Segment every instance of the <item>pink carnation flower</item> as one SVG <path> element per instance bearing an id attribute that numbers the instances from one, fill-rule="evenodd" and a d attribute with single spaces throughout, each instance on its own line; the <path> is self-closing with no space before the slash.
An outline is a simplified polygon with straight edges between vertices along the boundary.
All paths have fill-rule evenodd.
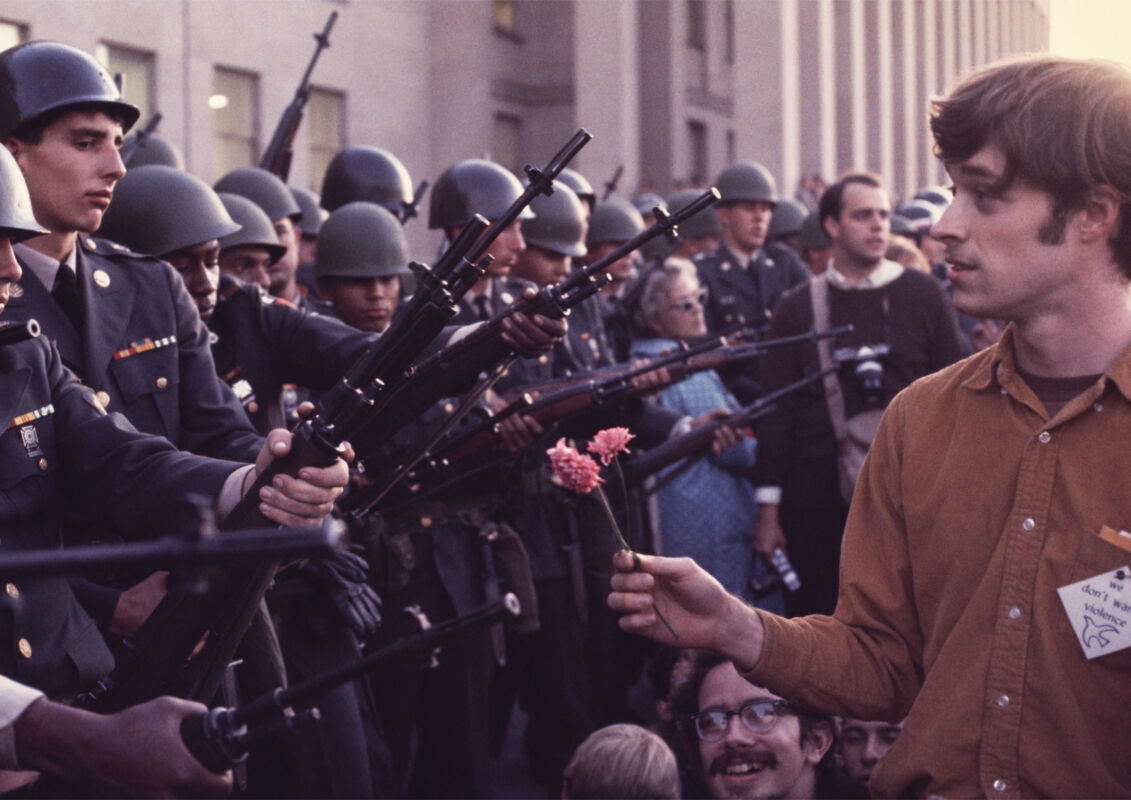
<path id="1" fill-rule="evenodd" d="M 630 453 L 627 443 L 636 437 L 625 427 L 612 427 L 600 431 L 594 436 L 587 448 L 588 452 L 598 455 L 603 465 L 608 466 L 619 453 Z"/>
<path id="2" fill-rule="evenodd" d="M 600 469 L 596 462 L 589 456 L 579 453 L 576 448 L 566 445 L 564 437 L 554 447 L 546 451 L 556 479 L 562 486 L 579 493 L 587 493 L 598 487 L 603 482 L 599 473 Z"/>

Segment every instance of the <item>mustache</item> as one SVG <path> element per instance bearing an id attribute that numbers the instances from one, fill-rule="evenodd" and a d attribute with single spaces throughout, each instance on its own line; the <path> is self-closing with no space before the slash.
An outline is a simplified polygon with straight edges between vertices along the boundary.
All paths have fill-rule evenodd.
<path id="1" fill-rule="evenodd" d="M 765 768 L 775 768 L 778 764 L 778 760 L 774 752 L 766 748 L 751 747 L 735 748 L 728 747 L 726 751 L 712 760 L 707 771 L 710 776 L 724 773 L 732 764 L 749 762 L 758 764 Z"/>

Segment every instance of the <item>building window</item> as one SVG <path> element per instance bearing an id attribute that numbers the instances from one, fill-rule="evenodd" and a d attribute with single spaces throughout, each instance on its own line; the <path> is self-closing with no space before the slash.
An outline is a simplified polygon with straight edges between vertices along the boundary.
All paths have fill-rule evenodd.
<path id="1" fill-rule="evenodd" d="M 687 126 L 688 134 L 689 158 L 689 178 L 691 186 L 699 186 L 706 185 L 708 168 L 708 154 L 707 129 L 704 123 L 697 121 L 689 121 Z"/>
<path id="2" fill-rule="evenodd" d="M 685 0 L 687 16 L 687 44 L 689 48 L 705 52 L 707 43 L 707 22 L 706 15 L 707 9 L 705 0 Z"/>
<path id="3" fill-rule="evenodd" d="M 515 4 L 514 0 L 492 0 L 491 7 L 492 24 L 496 30 L 511 33 L 515 33 Z"/>
<path id="4" fill-rule="evenodd" d="M 208 101 L 214 115 L 213 173 L 216 180 L 234 169 L 257 165 L 258 160 L 258 142 L 259 128 L 258 77 L 250 73 L 219 67 L 215 67 L 213 75 L 213 92 Z"/>
<path id="5" fill-rule="evenodd" d="M 155 80 L 155 58 L 153 53 L 99 43 L 95 51 L 95 58 L 106 66 L 111 75 L 121 76 L 122 82 L 121 88 L 123 99 L 140 109 L 139 123 L 144 126 L 154 114 Z"/>
<path id="6" fill-rule="evenodd" d="M 320 186 L 327 167 L 335 154 L 345 147 L 345 95 L 340 92 L 316 88 L 311 91 L 305 117 L 308 133 L 310 167 L 309 186 Z"/>
<path id="7" fill-rule="evenodd" d="M 736 50 L 734 0 L 725 0 L 724 5 L 725 49 L 725 58 L 727 64 L 733 64 L 735 60 Z"/>
<path id="8" fill-rule="evenodd" d="M 13 47 L 26 41 L 27 35 L 27 26 L 16 23 L 4 21 L 0 21 L 0 52 L 9 48 Z"/>
<path id="9" fill-rule="evenodd" d="M 517 175 L 523 175 L 519 161 L 519 144 L 521 140 L 521 120 L 516 116 L 497 112 L 494 117 L 492 159 Z"/>

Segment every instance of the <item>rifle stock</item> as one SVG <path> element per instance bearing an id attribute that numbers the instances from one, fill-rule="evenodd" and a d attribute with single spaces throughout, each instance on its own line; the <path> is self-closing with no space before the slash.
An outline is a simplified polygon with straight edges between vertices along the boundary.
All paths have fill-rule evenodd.
<path id="1" fill-rule="evenodd" d="M 330 15 L 321 33 L 314 34 L 316 49 L 300 81 L 293 98 L 283 113 L 274 131 L 271 139 L 260 160 L 259 166 L 277 176 L 286 183 L 288 178 L 293 154 L 294 140 L 303 117 L 305 107 L 311 92 L 310 79 L 314 68 L 323 50 L 330 47 L 329 36 L 339 14 L 335 9 Z"/>

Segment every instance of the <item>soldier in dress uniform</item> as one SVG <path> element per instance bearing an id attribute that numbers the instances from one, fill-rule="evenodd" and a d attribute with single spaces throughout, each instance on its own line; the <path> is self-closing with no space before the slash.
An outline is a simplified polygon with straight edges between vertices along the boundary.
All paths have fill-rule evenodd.
<path id="1" fill-rule="evenodd" d="M 715 252 L 700 254 L 694 258 L 702 285 L 707 289 L 706 321 L 709 332 L 715 332 L 737 323 L 759 327 L 765 324 L 778 298 L 788 289 L 807 280 L 810 275 L 796 254 L 783 245 L 765 242 L 772 214 L 779 199 L 774 177 L 764 166 L 755 162 L 736 162 L 722 171 L 714 183 L 721 196 L 716 208 L 723 230 L 723 242 Z M 751 361 L 743 370 L 722 375 L 739 401 L 744 404 L 752 402 L 758 394 L 756 361 Z"/>
<path id="2" fill-rule="evenodd" d="M 0 416 L 11 420 L 0 440 L 4 501 L 0 505 L 4 549 L 58 547 L 64 540 L 63 508 L 73 508 L 127 535 L 136 536 L 164 529 L 170 507 L 182 502 L 187 490 L 215 498 L 216 512 L 222 516 L 238 501 L 249 467 L 178 452 L 166 439 L 137 432 L 120 414 L 107 412 L 93 389 L 78 382 L 64 365 L 55 344 L 42 337 L 0 348 Z M 4 645 L 0 662 L 0 730 L 5 744 L 0 750 L 0 769 L 32 768 L 112 794 L 222 796 L 230 790 L 232 777 L 211 774 L 188 753 L 179 737 L 179 720 L 205 710 L 201 705 L 164 697 L 106 717 L 45 700 L 42 693 L 72 696 L 107 675 L 114 665 L 112 655 L 64 578 L 44 578 L 5 585 L 9 605 L 0 616 Z M 32 204 L 15 159 L 5 150 L 0 151 L 0 311 L 4 308 L 21 276 L 11 243 L 46 233 L 32 217 Z M 266 497 L 265 515 L 282 524 L 307 524 L 324 516 L 345 481 L 345 465 L 319 471 L 315 483 L 291 482 L 282 501 Z M 257 460 L 261 470 L 289 439 L 287 432 L 274 432 Z M 8 791 L 36 775 L 0 773 L 0 783 Z"/>

